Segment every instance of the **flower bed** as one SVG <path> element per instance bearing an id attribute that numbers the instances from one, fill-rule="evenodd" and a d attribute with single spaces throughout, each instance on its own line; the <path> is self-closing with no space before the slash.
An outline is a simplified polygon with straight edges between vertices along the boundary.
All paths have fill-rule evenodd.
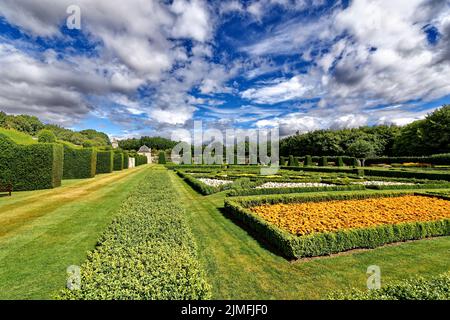
<path id="1" fill-rule="evenodd" d="M 366 186 L 412 186 L 416 184 L 412 183 L 398 182 L 386 181 L 366 181 L 362 182 L 353 182 L 353 184 L 358 184 Z"/>
<path id="2" fill-rule="evenodd" d="M 243 223 L 258 237 L 272 244 L 280 253 L 289 258 L 311 257 L 331 254 L 359 248 L 375 248 L 390 243 L 421 239 L 429 237 L 450 235 L 450 202 L 441 197 L 429 197 L 417 195 L 412 191 L 402 190 L 398 191 L 358 192 L 322 193 L 286 194 L 229 198 L 225 202 L 225 207 L 231 216 Z M 261 208 L 271 208 L 264 215 L 260 210 Z M 400 206 L 406 211 L 402 213 L 396 206 Z M 298 211 L 299 207 L 306 211 Z M 292 212 L 292 207 L 298 210 Z"/>
<path id="3" fill-rule="evenodd" d="M 204 178 L 200 178 L 196 180 L 198 180 L 203 183 L 209 186 L 214 187 L 220 187 L 226 185 L 232 184 L 233 182 L 234 181 L 226 180 L 212 179 Z"/>
<path id="4" fill-rule="evenodd" d="M 265 220 L 295 235 L 306 235 L 321 232 L 335 232 L 344 229 L 359 229 L 389 224 L 431 221 L 450 219 L 450 202 L 442 199 L 423 196 L 406 195 L 401 197 L 387 198 L 376 198 L 360 200 L 353 200 L 299 203 L 287 204 L 264 205 L 251 208 L 250 210 Z"/>
<path id="5" fill-rule="evenodd" d="M 326 187 L 330 187 L 334 186 L 333 184 L 317 183 L 285 183 L 267 182 L 260 186 L 256 187 L 256 189 L 261 189 L 282 188 L 311 188 Z"/>

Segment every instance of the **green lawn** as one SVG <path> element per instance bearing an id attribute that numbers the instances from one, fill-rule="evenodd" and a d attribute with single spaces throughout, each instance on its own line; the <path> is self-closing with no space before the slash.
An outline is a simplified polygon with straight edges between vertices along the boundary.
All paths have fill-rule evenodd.
<path id="1" fill-rule="evenodd" d="M 287 261 L 250 236 L 245 230 L 226 217 L 222 211 L 224 194 L 220 193 L 204 197 L 195 192 L 172 172 L 173 184 L 188 207 L 192 229 L 198 244 L 201 258 L 207 272 L 209 281 L 213 287 L 214 299 L 324 299 L 330 291 L 356 287 L 364 290 L 366 283 L 366 271 L 368 266 L 377 265 L 381 267 L 382 281 L 387 281 L 403 279 L 419 274 L 425 277 L 442 273 L 449 270 L 450 246 L 450 237 L 446 237 L 412 242 L 365 251 L 353 252 L 331 257 L 326 257 L 293 262 Z"/>
<path id="2" fill-rule="evenodd" d="M 36 139 L 35 141 L 29 134 L 23 133 L 13 129 L 10 129 L 0 128 L 0 134 L 3 134 L 7 136 L 17 144 L 26 145 L 34 144 L 38 143 Z"/>
<path id="3" fill-rule="evenodd" d="M 49 299 L 57 291 L 65 286 L 66 276 L 66 268 L 71 265 L 79 265 L 85 260 L 87 251 L 93 249 L 99 236 L 105 229 L 112 219 L 117 209 L 130 192 L 145 176 L 144 171 L 149 169 L 148 166 L 98 176 L 94 179 L 65 181 L 62 187 L 57 189 L 15 193 L 10 197 L 0 197 L 0 299 Z"/>

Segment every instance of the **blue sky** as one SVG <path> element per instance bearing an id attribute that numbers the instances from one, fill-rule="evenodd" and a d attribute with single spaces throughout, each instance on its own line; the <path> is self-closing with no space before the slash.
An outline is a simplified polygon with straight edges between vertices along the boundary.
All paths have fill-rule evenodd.
<path id="1" fill-rule="evenodd" d="M 450 4 L 445 0 L 362 0 L 358 1 L 296 0 L 207 1 L 197 0 L 156 1 L 150 0 L 113 1 L 69 0 L 50 1 L 0 0 L 0 109 L 9 113 L 24 113 L 36 115 L 45 121 L 76 129 L 95 128 L 116 137 L 151 135 L 169 136 L 177 128 L 192 129 L 194 120 L 202 120 L 205 127 L 218 129 L 239 128 L 252 129 L 279 125 L 282 135 L 327 128 L 339 128 L 391 123 L 402 125 L 424 117 L 427 113 L 450 101 Z M 81 30 L 69 30 L 66 25 L 69 5 L 77 5 L 81 11 Z"/>

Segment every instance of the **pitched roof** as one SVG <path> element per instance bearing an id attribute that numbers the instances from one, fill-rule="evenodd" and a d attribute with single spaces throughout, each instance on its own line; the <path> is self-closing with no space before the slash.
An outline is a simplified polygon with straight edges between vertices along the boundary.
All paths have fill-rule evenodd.
<path id="1" fill-rule="evenodd" d="M 141 147 L 138 152 L 141 153 L 149 153 L 151 152 L 150 148 L 149 148 L 145 145 Z"/>

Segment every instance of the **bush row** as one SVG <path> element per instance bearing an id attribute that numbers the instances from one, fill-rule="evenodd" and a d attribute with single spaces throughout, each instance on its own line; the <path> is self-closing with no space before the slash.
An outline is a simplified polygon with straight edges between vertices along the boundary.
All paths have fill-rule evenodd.
<path id="1" fill-rule="evenodd" d="M 210 195 L 221 191 L 224 190 L 218 187 L 208 186 L 210 185 L 205 184 L 192 176 L 181 171 L 177 171 L 177 174 L 188 184 L 195 190 L 201 194 L 204 195 Z"/>
<path id="2" fill-rule="evenodd" d="M 343 166 L 355 166 L 356 162 L 356 158 L 347 156 L 330 156 L 326 157 L 310 156 L 298 157 L 292 156 L 287 157 L 280 157 L 280 166 L 291 166 L 295 167 L 302 166 L 314 166 L 316 162 L 320 166 L 327 166 L 331 164 L 329 163 L 334 163 L 334 166 L 342 167 Z"/>
<path id="3" fill-rule="evenodd" d="M 337 191 L 350 191 L 365 190 L 365 186 L 361 185 L 348 185 L 344 186 L 317 187 L 292 188 L 277 188 L 255 189 L 230 190 L 227 194 L 227 196 L 240 196 L 263 195 L 283 194 L 298 193 L 318 192 Z"/>
<path id="4" fill-rule="evenodd" d="M 19 191 L 33 190 L 54 188 L 60 186 L 63 173 L 63 161 L 64 153 L 63 148 L 60 144 L 47 143 L 27 145 L 18 145 L 5 135 L 0 134 L 0 184 L 13 184 L 14 190 Z"/>
<path id="5" fill-rule="evenodd" d="M 378 290 L 373 290 L 363 291 L 356 289 L 344 292 L 341 291 L 330 294 L 329 299 L 334 300 L 450 300 L 450 272 L 446 272 L 446 273 L 426 279 L 422 277 L 417 277 L 401 281 L 392 282 Z"/>
<path id="6" fill-rule="evenodd" d="M 407 163 L 422 163 L 436 165 L 450 165 L 450 154 L 437 154 L 439 155 L 434 155 L 426 157 L 386 157 L 370 158 L 366 159 L 365 164 L 368 165 L 382 164 Z"/>
<path id="7" fill-rule="evenodd" d="M 320 233 L 304 236 L 295 236 L 269 223 L 251 212 L 248 208 L 257 205 L 266 204 L 337 200 L 362 199 L 376 197 L 393 197 L 413 193 L 405 191 L 394 193 L 381 192 L 379 193 L 354 193 L 302 195 L 281 195 L 261 197 L 233 198 L 225 200 L 225 208 L 232 216 L 242 222 L 260 237 L 270 243 L 288 258 L 295 258 L 312 257 L 332 254 L 359 248 L 375 248 L 390 243 L 421 239 L 429 237 L 450 235 L 450 219 L 439 221 L 408 223 L 402 223 L 394 225 L 385 225 L 363 229 L 355 229 L 343 230 L 331 233 Z"/>
<path id="8" fill-rule="evenodd" d="M 64 147 L 64 158 L 63 179 L 79 179 L 92 178 L 96 175 L 97 154 L 96 150 L 92 148 L 75 148 L 71 146 L 66 143 L 61 143 Z"/>
<path id="9" fill-rule="evenodd" d="M 87 261 L 81 266 L 81 290 L 65 290 L 59 295 L 59 299 L 96 300 L 193 300 L 210 298 L 210 288 L 205 279 L 205 275 L 198 260 L 196 247 L 193 236 L 186 220 L 186 213 L 166 170 L 152 170 L 132 192 L 119 210 L 113 222 L 100 238 L 97 248 L 88 254 Z"/>

